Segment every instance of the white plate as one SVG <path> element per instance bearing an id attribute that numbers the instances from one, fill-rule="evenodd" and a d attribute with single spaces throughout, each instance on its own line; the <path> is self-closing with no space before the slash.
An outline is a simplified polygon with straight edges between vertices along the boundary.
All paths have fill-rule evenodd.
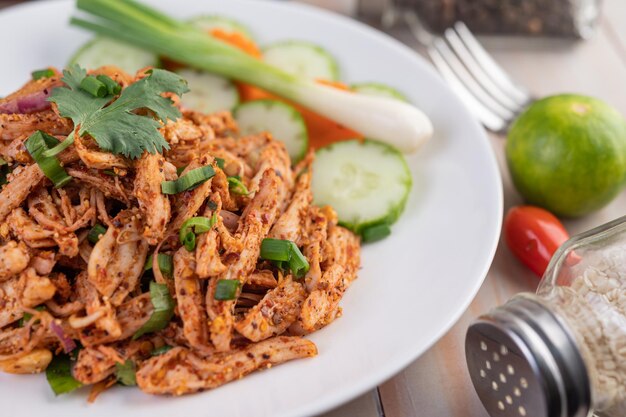
<path id="1" fill-rule="evenodd" d="M 377 31 L 343 17 L 302 5 L 260 1 L 152 0 L 173 15 L 187 17 L 200 13 L 219 13 L 235 17 L 251 27 L 261 43 L 289 38 L 306 39 L 319 43 L 339 58 L 343 79 L 349 82 L 378 81 L 396 87 L 432 118 L 436 133 L 432 141 L 408 160 L 414 176 L 414 188 L 405 213 L 394 228 L 391 238 L 363 247 L 363 268 L 342 302 L 344 317 L 310 337 L 319 347 L 318 357 L 289 363 L 250 376 L 212 391 L 178 398 L 147 396 L 137 389 L 115 388 L 101 395 L 95 404 L 87 405 L 84 392 L 54 398 L 43 375 L 25 376 L 0 375 L 0 399 L 2 415 L 64 417 L 79 415 L 100 416 L 167 417 L 188 415 L 225 417 L 234 416 L 299 416 L 320 413 L 354 397 L 397 373 L 439 339 L 462 314 L 479 288 L 491 262 L 500 230 L 502 206 L 501 182 L 495 158 L 483 130 L 425 61 L 408 48 Z M 75 49 L 91 35 L 66 25 L 74 5 L 66 0 L 23 5 L 0 13 L 0 31 L 2 63 L 0 67 L 0 95 L 8 94 L 28 79 L 30 71 L 50 65 L 62 67 Z"/>

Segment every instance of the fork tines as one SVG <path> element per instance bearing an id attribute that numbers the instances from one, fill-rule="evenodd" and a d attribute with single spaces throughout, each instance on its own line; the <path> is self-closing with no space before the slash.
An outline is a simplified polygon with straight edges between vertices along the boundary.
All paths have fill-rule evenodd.
<path id="1" fill-rule="evenodd" d="M 409 11 L 404 14 L 405 21 L 418 41 L 426 45 L 430 56 L 435 66 L 455 92 L 486 128 L 495 132 L 505 132 L 517 114 L 532 101 L 532 97 L 525 89 L 514 83 L 506 73 L 493 59 L 478 41 L 463 22 L 458 22 L 444 32 L 443 36 L 434 36 L 424 29 L 419 20 L 418 16 L 413 11 Z"/>

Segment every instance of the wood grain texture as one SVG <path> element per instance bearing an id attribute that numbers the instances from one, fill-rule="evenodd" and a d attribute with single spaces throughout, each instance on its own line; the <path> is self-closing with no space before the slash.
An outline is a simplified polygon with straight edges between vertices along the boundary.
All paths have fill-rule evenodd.
<path id="1" fill-rule="evenodd" d="M 375 389 L 340 407 L 319 417 L 381 417 L 380 403 L 377 390 Z"/>

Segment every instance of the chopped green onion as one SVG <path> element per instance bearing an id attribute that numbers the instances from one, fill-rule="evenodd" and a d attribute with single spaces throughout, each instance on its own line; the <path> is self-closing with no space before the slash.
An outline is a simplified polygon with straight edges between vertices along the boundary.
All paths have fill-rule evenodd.
<path id="1" fill-rule="evenodd" d="M 391 234 L 391 230 L 389 224 L 380 224 L 369 227 L 365 228 L 361 233 L 362 241 L 365 242 L 374 242 L 385 238 Z"/>
<path id="2" fill-rule="evenodd" d="M 215 157 L 216 164 L 219 168 L 223 170 L 225 165 L 225 160 L 222 158 L 217 157 L 216 159 Z"/>
<path id="3" fill-rule="evenodd" d="M 176 169 L 177 175 L 177 176 L 181 177 L 180 176 L 184 170 L 185 170 L 187 166 L 181 166 L 183 167 L 179 167 Z"/>
<path id="4" fill-rule="evenodd" d="M 136 377 L 136 365 L 132 360 L 128 359 L 122 364 L 120 363 L 115 363 L 115 374 L 117 381 L 126 386 L 137 386 Z"/>
<path id="5" fill-rule="evenodd" d="M 153 356 L 158 356 L 167 352 L 173 348 L 173 347 L 169 345 L 165 345 L 155 349 L 151 352 L 152 357 Z"/>
<path id="6" fill-rule="evenodd" d="M 295 243 L 291 242 L 292 246 L 291 258 L 289 261 L 289 268 L 296 279 L 297 278 L 302 278 L 308 271 L 310 266 L 308 262 L 299 249 Z"/>
<path id="7" fill-rule="evenodd" d="M 208 165 L 190 171 L 186 174 L 174 181 L 163 181 L 161 184 L 162 194 L 177 194 L 184 191 L 189 190 L 208 180 L 214 176 L 215 172 L 212 166 Z"/>
<path id="8" fill-rule="evenodd" d="M 82 383 L 73 378 L 71 371 L 72 365 L 72 361 L 68 355 L 61 355 L 53 357 L 53 359 L 46 369 L 46 378 L 53 392 L 57 395 L 68 393 L 82 386 Z"/>
<path id="9" fill-rule="evenodd" d="M 135 340 L 145 334 L 161 330 L 167 326 L 174 312 L 175 303 L 169 292 L 167 285 L 157 283 L 151 280 L 150 285 L 150 295 L 152 304 L 154 309 L 148 321 L 134 334 L 132 339 Z"/>
<path id="10" fill-rule="evenodd" d="M 70 146 L 74 143 L 74 136 L 73 132 L 66 137 L 67 138 L 53 147 L 49 146 L 50 149 L 45 150 L 42 155 L 47 158 L 55 156 L 59 154 Z"/>
<path id="11" fill-rule="evenodd" d="M 99 75 L 95 78 L 106 86 L 107 90 L 108 93 L 112 95 L 116 95 L 120 93 L 121 91 L 121 86 L 116 82 L 112 79 L 106 75 Z"/>
<path id="12" fill-rule="evenodd" d="M 117 176 L 117 175 L 114 170 L 103 170 L 102 172 L 106 175 L 114 177 Z"/>
<path id="13" fill-rule="evenodd" d="M 93 244 L 97 243 L 101 237 L 101 236 L 105 234 L 107 230 L 103 225 L 99 224 L 95 224 L 89 232 L 87 236 L 88 241 Z"/>
<path id="14" fill-rule="evenodd" d="M 235 279 L 220 279 L 217 283 L 215 290 L 214 299 L 222 301 L 231 300 L 235 299 L 237 291 L 240 285 L 239 281 Z"/>
<path id="15" fill-rule="evenodd" d="M 291 241 L 278 239 L 266 238 L 262 240 L 261 246 L 260 255 L 262 259 L 274 261 L 289 261 L 291 257 L 291 249 L 292 251 Z"/>
<path id="16" fill-rule="evenodd" d="M 247 188 L 243 182 L 241 181 L 239 177 L 235 176 L 232 176 L 227 178 L 229 186 L 230 191 L 234 193 L 234 194 L 243 195 L 247 195 L 250 193 L 249 192 Z"/>
<path id="17" fill-rule="evenodd" d="M 157 256 L 157 260 L 158 266 L 162 274 L 167 277 L 172 277 L 173 273 L 173 258 L 171 255 L 159 253 Z M 153 259 L 153 255 L 150 255 L 148 258 L 144 267 L 144 272 L 152 269 Z"/>
<path id="18" fill-rule="evenodd" d="M 95 77 L 93 76 L 86 76 L 80 83 L 80 88 L 95 97 L 104 97 L 108 94 L 108 90 L 106 85 Z"/>
<path id="19" fill-rule="evenodd" d="M 52 69 L 48 68 L 40 70 L 38 70 L 31 72 L 32 79 L 34 80 L 38 80 L 44 78 L 49 78 L 54 77 L 55 73 Z"/>
<path id="20" fill-rule="evenodd" d="M 215 214 L 211 218 L 203 217 L 193 217 L 188 219 L 183 223 L 179 232 L 179 238 L 182 245 L 189 251 L 194 250 L 196 245 L 196 235 L 202 233 L 208 232 L 216 222 L 217 218 Z"/>
<path id="21" fill-rule="evenodd" d="M 38 165 L 46 177 L 52 181 L 56 188 L 59 188 L 67 184 L 72 179 L 63 168 L 56 157 L 47 157 L 42 154 L 49 149 L 49 143 L 60 143 L 56 138 L 41 131 L 37 131 L 28 138 L 25 143 L 25 147 L 31 156 Z"/>
<path id="22" fill-rule="evenodd" d="M 181 240 L 181 242 L 185 248 L 189 251 L 193 251 L 195 249 L 196 245 L 196 235 L 192 232 L 188 232 Z"/>
<path id="23" fill-rule="evenodd" d="M 265 238 L 262 242 L 261 246 L 260 257 L 263 259 L 272 261 L 279 268 L 284 269 L 288 266 L 295 278 L 301 278 L 309 269 L 309 263 L 303 255 L 298 247 L 293 241 L 269 238 Z"/>

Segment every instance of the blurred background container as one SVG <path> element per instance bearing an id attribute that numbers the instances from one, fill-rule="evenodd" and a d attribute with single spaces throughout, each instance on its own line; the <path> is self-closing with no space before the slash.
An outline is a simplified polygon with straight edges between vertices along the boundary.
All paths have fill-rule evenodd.
<path id="1" fill-rule="evenodd" d="M 601 0 L 391 0 L 392 6 L 400 10 L 414 10 L 424 25 L 434 32 L 440 32 L 451 26 L 457 21 L 463 21 L 474 33 L 497 34 L 508 34 L 589 38 L 595 31 L 600 13 Z"/>

